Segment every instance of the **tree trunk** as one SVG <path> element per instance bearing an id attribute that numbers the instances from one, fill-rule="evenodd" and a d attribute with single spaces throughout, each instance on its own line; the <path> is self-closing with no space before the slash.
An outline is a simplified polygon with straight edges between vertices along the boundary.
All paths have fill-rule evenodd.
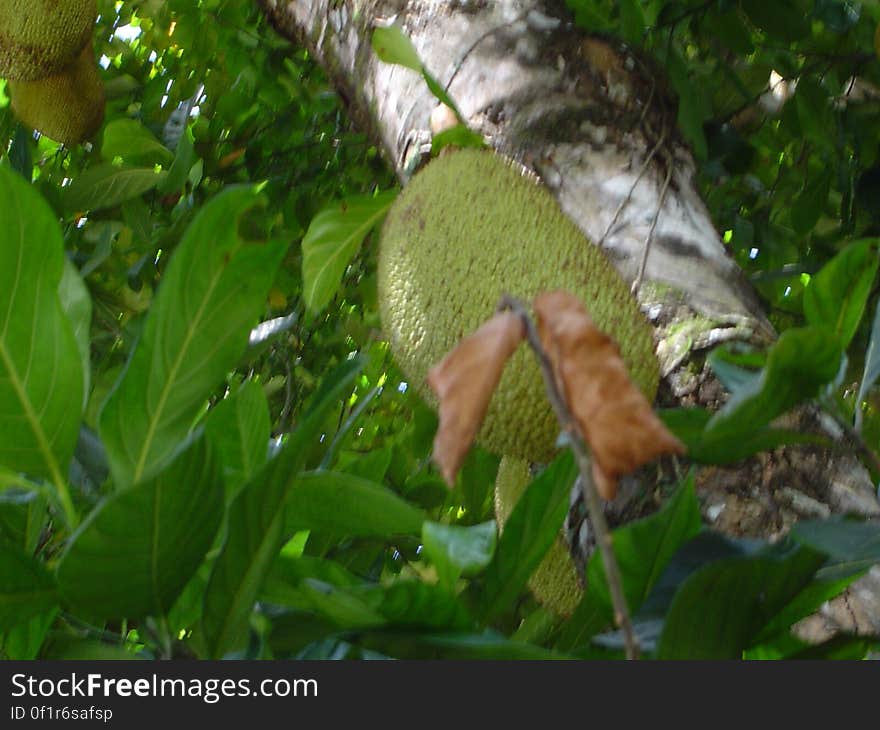
<path id="1" fill-rule="evenodd" d="M 353 121 L 374 137 L 403 184 L 429 157 L 431 145 L 430 117 L 438 102 L 417 72 L 379 61 L 369 41 L 375 28 L 395 22 L 410 36 L 428 72 L 447 90 L 469 125 L 500 152 L 535 170 L 556 198 L 565 213 L 608 254 L 625 280 L 635 285 L 641 306 L 654 324 L 663 381 L 659 398 L 664 405 L 718 405 L 725 396 L 702 362 L 707 349 L 730 339 L 765 345 L 775 336 L 753 289 L 727 251 L 696 188 L 694 158 L 676 127 L 676 102 L 652 61 L 619 41 L 576 30 L 561 2 L 398 0 L 258 0 L 277 30 L 315 55 L 346 102 Z M 728 533 L 776 538 L 797 519 L 841 512 L 880 515 L 872 481 L 844 437 L 835 432 L 838 448 L 828 451 L 802 447 L 777 449 L 730 468 L 702 468 L 697 476 L 705 519 Z M 866 585 L 878 594 L 880 574 L 864 578 L 835 613 L 837 626 L 880 631 L 880 605 L 861 593 Z M 790 418 L 796 427 L 829 430 L 814 409 L 805 408 Z M 861 595 L 863 608 L 852 608 Z"/>

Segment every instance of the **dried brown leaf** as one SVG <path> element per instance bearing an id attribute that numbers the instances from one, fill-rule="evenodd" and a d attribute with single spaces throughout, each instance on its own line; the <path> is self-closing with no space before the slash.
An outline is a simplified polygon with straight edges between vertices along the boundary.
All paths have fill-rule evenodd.
<path id="1" fill-rule="evenodd" d="M 596 485 L 603 499 L 612 499 L 616 493 L 619 478 L 665 453 L 684 453 L 684 445 L 670 433 L 654 413 L 650 403 L 630 378 L 615 341 L 596 328 L 580 300 L 563 290 L 540 294 L 534 301 L 539 337 L 553 368 L 556 384 L 574 419 L 576 427 L 590 448 Z"/>
<path id="2" fill-rule="evenodd" d="M 434 442 L 433 457 L 448 485 L 452 486 L 463 461 L 481 425 L 506 363 L 526 334 L 521 318 L 512 312 L 505 311 L 495 315 L 472 334 L 465 338 L 439 363 L 430 370 L 427 381 L 439 399 L 439 425 Z"/>

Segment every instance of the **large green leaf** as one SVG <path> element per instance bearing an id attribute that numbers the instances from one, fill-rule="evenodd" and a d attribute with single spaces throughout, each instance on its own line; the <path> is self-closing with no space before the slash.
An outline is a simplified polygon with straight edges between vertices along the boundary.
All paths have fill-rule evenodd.
<path id="1" fill-rule="evenodd" d="M 735 438 L 755 431 L 800 402 L 816 396 L 821 386 L 832 380 L 840 369 L 841 351 L 837 340 L 823 327 L 804 327 L 786 330 L 771 349 L 765 366 L 758 377 L 750 381 L 733 394 L 725 406 L 710 419 L 705 430 L 705 436 L 715 439 Z"/>
<path id="2" fill-rule="evenodd" d="M 156 172 L 153 168 L 133 167 L 120 167 L 107 164 L 103 164 L 91 168 L 80 174 L 63 193 L 64 209 L 70 213 L 99 210 L 114 207 L 127 200 L 141 195 L 157 186 L 167 176 L 165 172 Z"/>
<path id="3" fill-rule="evenodd" d="M 186 128 L 177 145 L 173 162 L 166 177 L 158 184 L 158 192 L 167 194 L 182 190 L 189 176 L 191 170 L 198 158 L 194 145 L 194 139 L 191 127 Z"/>
<path id="4" fill-rule="evenodd" d="M 352 587 L 359 584 L 360 580 L 342 566 L 331 560 L 304 555 L 293 557 L 281 554 L 273 563 L 260 593 L 261 600 L 281 606 L 300 609 L 312 606 L 302 587 L 305 581 L 315 581 L 337 587 Z"/>
<path id="5" fill-rule="evenodd" d="M 249 333 L 265 305 L 265 299 L 287 244 L 277 241 L 249 240 L 239 228 L 244 215 L 262 204 L 262 199 L 252 187 L 238 187 L 225 190 L 209 202 L 194 219 L 172 257 L 150 309 L 140 341 L 136 345 L 123 374 L 100 414 L 100 431 L 117 488 L 125 488 L 156 473 L 172 457 L 212 390 L 218 386 L 238 361 L 246 347 Z"/>
<path id="6" fill-rule="evenodd" d="M 66 475 L 75 444 L 82 410 L 84 381 L 82 363 L 73 326 L 63 312 L 59 291 L 64 265 L 63 246 L 59 226 L 51 210 L 38 194 L 14 172 L 0 165 L 0 217 L 3 239 L 0 249 L 0 464 L 12 470 L 49 478 L 57 488 L 68 518 L 74 520 L 73 507 L 66 490 Z"/>
<path id="7" fill-rule="evenodd" d="M 0 634 L 0 655 L 11 660 L 32 660 L 37 658 L 49 630 L 59 610 L 56 605 L 49 609 L 33 615 L 28 619 L 19 623 L 7 631 L 5 635 Z"/>
<path id="8" fill-rule="evenodd" d="M 113 494 L 94 510 L 74 535 L 60 565 L 58 575 L 61 591 L 68 602 L 92 616 L 115 618 L 165 615 L 210 548 L 221 522 L 224 504 L 222 478 L 215 458 L 204 438 L 199 438 L 156 476 L 128 490 Z"/>
<path id="9" fill-rule="evenodd" d="M 141 123 L 133 119 L 123 118 L 110 121 L 104 128 L 101 153 L 103 158 L 107 160 L 112 160 L 116 157 L 135 164 L 170 164 L 174 158 L 172 152 L 167 148 Z"/>
<path id="10" fill-rule="evenodd" d="M 340 287 L 343 275 L 349 263 L 360 247 L 367 234 L 380 223 L 397 194 L 396 190 L 380 194 L 352 197 L 333 204 L 318 213 L 312 221 L 302 241 L 303 255 L 302 271 L 303 283 L 303 295 L 307 308 L 313 312 L 320 311 L 329 303 Z"/>
<path id="11" fill-rule="evenodd" d="M 473 575 L 481 571 L 490 563 L 495 551 L 497 536 L 497 528 L 494 520 L 468 527 L 429 522 L 425 522 L 422 528 L 422 541 L 425 553 L 437 569 L 440 583 L 450 589 L 454 588 L 459 577 Z"/>
<path id="12" fill-rule="evenodd" d="M 359 629 L 383 627 L 397 629 L 437 629 L 460 630 L 470 628 L 473 624 L 472 619 L 455 595 L 440 586 L 414 580 L 399 580 L 387 585 L 365 584 L 349 587 L 338 587 L 307 580 L 303 587 L 313 611 L 335 624 L 342 629 Z"/>
<path id="13" fill-rule="evenodd" d="M 242 385 L 236 392 L 223 400 L 208 414 L 205 424 L 206 436 L 213 445 L 222 466 L 225 485 L 228 493 L 232 494 L 243 484 L 248 481 L 267 460 L 271 425 L 268 404 L 262 387 L 251 379 Z"/>
<path id="14" fill-rule="evenodd" d="M 4 632 L 53 608 L 58 600 L 57 591 L 54 578 L 42 563 L 20 551 L 9 546 L 1 546 L 0 551 L 0 615 L 0 632 Z"/>
<path id="15" fill-rule="evenodd" d="M 792 538 L 824 553 L 831 559 L 822 571 L 822 576 L 827 579 L 838 579 L 856 574 L 880 563 L 880 524 L 873 522 L 858 522 L 837 517 L 827 520 L 800 522 L 792 529 Z"/>
<path id="16" fill-rule="evenodd" d="M 826 557 L 812 549 L 788 543 L 771 547 L 754 556 L 727 558 L 710 563 L 689 576 L 676 593 L 665 619 L 658 646 L 657 657 L 663 659 L 739 659 L 769 620 L 808 585 Z"/>
<path id="17" fill-rule="evenodd" d="M 631 612 L 638 611 L 674 554 L 687 542 L 696 536 L 701 527 L 700 511 L 694 488 L 692 474 L 669 500 L 660 511 L 649 517 L 627 524 L 613 532 L 613 546 L 623 578 L 625 595 Z M 613 614 L 612 603 L 601 556 L 597 549 L 592 556 L 587 569 L 587 600 L 594 600 L 604 604 L 610 618 Z"/>
<path id="18" fill-rule="evenodd" d="M 825 443 L 820 436 L 786 429 L 774 428 L 767 426 L 757 426 L 750 430 L 732 435 L 725 433 L 716 434 L 705 429 L 713 415 L 710 411 L 700 408 L 678 408 L 674 409 L 661 409 L 658 414 L 668 429 L 686 445 L 688 458 L 694 462 L 713 464 L 733 464 L 759 452 L 770 450 L 786 444 L 814 444 Z"/>
<path id="19" fill-rule="evenodd" d="M 613 531 L 614 551 L 621 569 L 624 590 L 630 611 L 635 614 L 644 602 L 675 553 L 699 532 L 701 524 L 699 506 L 694 489 L 693 480 L 691 475 L 658 512 L 648 517 L 632 522 Z M 557 646 L 565 650 L 583 648 L 594 634 L 611 624 L 614 613 L 600 552 L 596 550 L 591 557 L 587 569 L 587 591 L 570 619 L 566 622 L 557 641 Z"/>
<path id="20" fill-rule="evenodd" d="M 619 8 L 621 29 L 621 33 L 624 40 L 637 47 L 642 45 L 643 37 L 646 25 L 646 21 L 641 1 L 639 0 L 621 0 L 618 4 Z"/>
<path id="21" fill-rule="evenodd" d="M 566 452 L 546 469 L 530 484 L 517 502 L 501 534 L 494 557 L 485 574 L 485 583 L 481 597 L 483 615 L 489 617 L 509 608 L 524 588 L 528 579 L 537 567 L 558 534 L 568 509 L 570 490 L 578 473 L 571 453 Z"/>
<path id="22" fill-rule="evenodd" d="M 373 49 L 381 60 L 387 63 L 397 64 L 418 72 L 422 72 L 422 63 L 417 51 L 409 38 L 399 26 L 394 25 L 387 27 L 379 27 L 374 30 L 371 41 Z"/>
<path id="23" fill-rule="evenodd" d="M 868 300 L 880 261 L 877 250 L 878 240 L 868 239 L 850 244 L 832 259 L 811 280 L 804 294 L 804 312 L 809 323 L 818 327 L 825 327 L 839 337 L 841 349 L 846 349 L 856 332 Z"/>
<path id="24" fill-rule="evenodd" d="M 83 379 L 83 409 L 86 405 L 90 388 L 91 374 L 90 351 L 90 333 L 92 313 L 92 299 L 82 277 L 70 260 L 65 257 L 64 269 L 59 287 L 59 295 L 62 308 L 72 325 L 82 365 Z"/>
<path id="25" fill-rule="evenodd" d="M 47 509 L 48 503 L 46 497 L 36 489 L 25 491 L 18 489 L 4 490 L 0 483 L 0 544 L 7 544 L 31 554 L 36 551 L 44 528 L 48 518 Z"/>
<path id="26" fill-rule="evenodd" d="M 300 474 L 293 482 L 285 504 L 286 514 L 285 521 L 288 531 L 311 529 L 322 533 L 341 536 L 382 537 L 407 534 L 418 535 L 426 516 L 422 511 L 406 502 L 384 486 L 347 473 L 327 471 L 316 471 Z"/>
<path id="27" fill-rule="evenodd" d="M 219 555 L 216 559 L 205 595 L 201 634 L 207 653 L 213 657 L 221 657 L 239 647 L 245 641 L 248 618 L 264 581 L 282 545 L 285 533 L 285 502 L 315 442 L 320 436 L 320 428 L 328 411 L 349 394 L 353 381 L 364 365 L 363 359 L 356 358 L 343 362 L 324 382 L 314 398 L 301 425 L 293 432 L 278 454 L 255 474 L 241 489 L 229 508 L 227 533 Z"/>

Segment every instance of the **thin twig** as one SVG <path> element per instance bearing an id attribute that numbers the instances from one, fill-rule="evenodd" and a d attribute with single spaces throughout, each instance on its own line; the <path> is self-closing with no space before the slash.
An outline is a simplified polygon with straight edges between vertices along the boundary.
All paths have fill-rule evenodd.
<path id="1" fill-rule="evenodd" d="M 622 212 L 631 200 L 635 190 L 648 168 L 651 162 L 664 141 L 665 126 L 657 142 L 649 152 L 642 165 L 636 178 L 623 201 L 619 204 L 605 232 L 599 241 L 598 246 L 602 246 L 612 230 Z"/>
<path id="2" fill-rule="evenodd" d="M 637 294 L 642 282 L 654 233 L 665 201 L 672 175 L 672 165 L 671 161 L 667 163 L 667 171 L 661 191 L 656 211 L 646 238 L 642 257 L 636 278 L 632 286 L 632 294 Z"/>
<path id="3" fill-rule="evenodd" d="M 563 396 L 559 391 L 550 361 L 539 339 L 535 325 L 522 303 L 510 296 L 504 296 L 499 304 L 498 310 L 509 310 L 519 316 L 525 328 L 527 341 L 535 354 L 542 372 L 548 397 L 562 429 L 569 436 L 569 444 L 574 454 L 580 474 L 585 501 L 602 557 L 614 611 L 615 622 L 623 634 L 627 659 L 638 659 L 640 650 L 631 620 L 623 588 L 622 576 L 613 548 L 612 536 L 605 516 L 604 509 L 593 480 L 590 457 L 572 414 Z"/>

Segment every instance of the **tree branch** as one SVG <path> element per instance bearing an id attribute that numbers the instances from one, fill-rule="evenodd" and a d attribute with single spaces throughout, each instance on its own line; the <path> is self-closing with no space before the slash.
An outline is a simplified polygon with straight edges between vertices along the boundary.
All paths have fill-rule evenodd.
<path id="1" fill-rule="evenodd" d="M 583 438 L 577 427 L 573 416 L 564 398 L 558 389 L 550 361 L 541 343 L 533 321 L 523 304 L 513 297 L 504 296 L 499 304 L 498 311 L 508 310 L 519 316 L 525 328 L 527 341 L 539 363 L 549 400 L 562 429 L 566 434 L 577 463 L 585 502 L 602 557 L 614 611 L 615 623 L 623 633 L 627 659 L 639 659 L 640 649 L 632 624 L 623 588 L 622 576 L 614 553 L 612 535 L 606 519 L 604 509 L 593 480 L 590 457 Z"/>

